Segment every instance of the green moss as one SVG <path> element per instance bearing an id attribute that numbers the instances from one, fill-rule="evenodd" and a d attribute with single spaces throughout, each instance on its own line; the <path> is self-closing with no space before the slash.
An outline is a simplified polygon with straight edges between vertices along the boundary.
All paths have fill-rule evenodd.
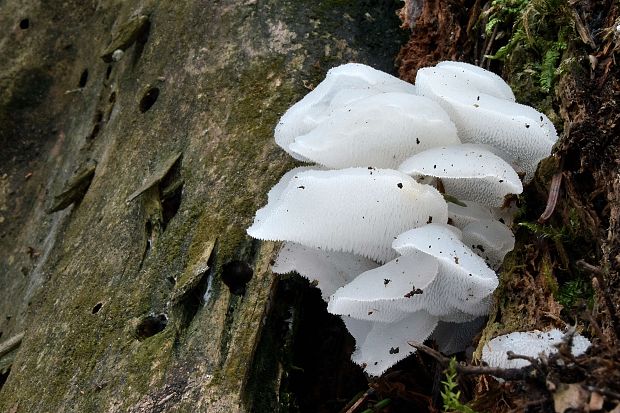
<path id="1" fill-rule="evenodd" d="M 518 101 L 534 106 L 547 114 L 557 126 L 559 119 L 552 109 L 552 100 L 549 95 L 559 76 L 575 62 L 562 56 L 572 42 L 577 41 L 579 37 L 575 29 L 574 18 L 567 0 L 493 0 L 487 16 L 486 32 L 488 36 L 495 32 L 498 38 L 508 39 L 495 42 L 499 46 L 489 58 L 504 61 L 509 80 Z"/>
<path id="2" fill-rule="evenodd" d="M 553 264 L 548 256 L 544 256 L 541 263 L 539 272 L 539 276 L 542 277 L 546 286 L 551 292 L 554 296 L 558 290 L 558 283 L 555 277 Z"/>
<path id="3" fill-rule="evenodd" d="M 140 394 L 146 394 L 149 388 L 161 381 L 167 368 L 170 364 L 169 361 L 172 356 L 171 348 L 175 338 L 175 330 L 169 326 L 161 332 L 145 339 L 139 342 L 131 353 L 126 365 L 128 388 L 132 388 L 131 392 L 137 389 Z M 149 373 L 145 374 L 146 369 Z"/>
<path id="4" fill-rule="evenodd" d="M 559 288 L 556 295 L 557 300 L 565 309 L 570 311 L 575 307 L 584 302 L 590 307 L 592 306 L 594 296 L 594 292 L 590 283 L 586 279 L 580 278 L 574 278 L 576 279 L 569 280 L 563 283 Z"/>

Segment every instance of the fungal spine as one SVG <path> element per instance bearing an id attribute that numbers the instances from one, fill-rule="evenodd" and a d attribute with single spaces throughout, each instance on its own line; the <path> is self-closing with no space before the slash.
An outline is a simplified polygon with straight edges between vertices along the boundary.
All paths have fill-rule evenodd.
<path id="1" fill-rule="evenodd" d="M 269 193 L 267 205 L 258 211 L 248 234 L 258 239 L 285 241 L 272 270 L 277 273 L 295 271 L 316 282 L 331 313 L 340 315 L 357 344 L 352 359 L 371 375 L 378 375 L 414 351 L 407 341 L 423 341 L 432 335 L 444 352 L 462 351 L 481 326 L 498 283 L 496 272 L 506 253 L 514 247 L 514 235 L 504 223 L 511 220 L 511 213 L 502 208 L 507 195 L 521 193 L 523 188 L 517 170 L 531 180 L 539 160 L 549 155 L 557 136 L 549 119 L 532 108 L 516 103 L 510 87 L 498 76 L 476 66 L 457 62 L 440 62 L 436 67 L 419 70 L 415 86 L 369 67 L 351 63 L 331 69 L 323 82 L 285 113 L 275 129 L 276 143 L 298 160 L 319 165 L 290 170 Z"/>

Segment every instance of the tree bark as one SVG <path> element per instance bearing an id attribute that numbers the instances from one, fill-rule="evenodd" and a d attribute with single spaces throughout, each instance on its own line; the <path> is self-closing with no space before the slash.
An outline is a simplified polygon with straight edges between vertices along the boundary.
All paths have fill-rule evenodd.
<path id="1" fill-rule="evenodd" d="M 393 2 L 333 0 L 299 2 L 290 0 L 154 1 L 33 1 L 0 2 L 0 26 L 6 29 L 0 41 L 0 219 L 0 345 L 11 344 L 0 358 L 0 412 L 183 411 L 252 411 L 255 393 L 247 391 L 250 368 L 276 282 L 268 269 L 276 244 L 254 242 L 245 233 L 257 208 L 266 201 L 266 192 L 293 163 L 273 142 L 272 129 L 282 112 L 322 78 L 329 67 L 354 60 L 391 72 L 399 37 Z M 264 390 L 277 399 L 278 386 L 268 383 L 253 383 Z M 278 369 L 276 361 L 264 369 Z"/>

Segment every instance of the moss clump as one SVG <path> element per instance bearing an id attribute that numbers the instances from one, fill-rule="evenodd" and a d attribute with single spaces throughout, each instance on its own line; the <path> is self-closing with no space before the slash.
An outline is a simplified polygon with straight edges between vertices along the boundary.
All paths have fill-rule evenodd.
<path id="1" fill-rule="evenodd" d="M 559 118 L 552 112 L 552 100 L 549 95 L 559 75 L 575 62 L 571 59 L 563 57 L 570 44 L 579 39 L 575 19 L 567 0 L 493 0 L 486 16 L 485 30 L 488 37 L 492 35 L 498 46 L 488 58 L 503 61 L 511 84 L 518 101 L 532 105 L 540 109 L 548 115 L 553 122 Z"/>

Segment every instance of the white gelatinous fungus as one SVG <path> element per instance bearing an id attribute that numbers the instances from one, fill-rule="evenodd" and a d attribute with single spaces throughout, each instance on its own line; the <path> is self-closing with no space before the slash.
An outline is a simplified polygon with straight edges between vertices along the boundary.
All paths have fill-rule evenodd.
<path id="1" fill-rule="evenodd" d="M 439 319 L 421 311 L 412 314 L 401 320 L 393 323 L 374 322 L 342 317 L 348 329 L 352 334 L 356 342 L 356 347 L 351 360 L 361 366 L 369 375 L 378 376 L 391 366 L 415 352 L 414 348 L 407 343 L 411 341 L 418 342 L 424 342 L 436 327 Z"/>
<path id="2" fill-rule="evenodd" d="M 490 269 L 483 260 L 457 238 L 455 234 L 448 226 L 439 224 L 429 224 L 422 227 L 413 229 L 399 235 L 391 246 L 402 255 L 407 255 L 415 251 L 419 251 L 437 258 L 439 263 L 438 288 L 447 302 L 465 313 L 477 316 L 486 314 L 486 305 L 480 306 L 482 300 L 491 295 L 499 283 L 495 272 Z M 480 310 L 483 313 L 475 313 Z"/>
<path id="3" fill-rule="evenodd" d="M 456 125 L 460 139 L 464 142 L 486 144 L 499 149 L 509 157 L 505 160 L 526 172 L 526 181 L 530 181 L 540 160 L 550 155 L 552 147 L 557 139 L 557 134 L 553 125 L 545 115 L 528 106 L 519 104 L 503 97 L 494 96 L 478 89 L 475 82 L 468 82 L 459 76 L 458 71 L 438 66 L 430 68 L 422 68 L 417 72 L 416 81 L 417 94 L 433 99 L 441 105 Z"/>
<path id="4" fill-rule="evenodd" d="M 448 202 L 448 214 L 450 224 L 462 230 L 467 224 L 480 220 L 495 219 L 494 208 L 489 207 L 472 201 L 460 201 L 461 205 L 450 202 Z"/>
<path id="5" fill-rule="evenodd" d="M 361 273 L 378 267 L 377 263 L 366 258 L 352 254 L 306 247 L 300 244 L 289 242 L 285 242 L 280 251 L 271 270 L 277 274 L 283 274 L 295 271 L 312 282 L 316 282 L 316 286 L 320 289 L 323 300 L 328 301 L 330 296 L 339 288 L 349 283 Z"/>
<path id="6" fill-rule="evenodd" d="M 501 208 L 507 194 L 520 194 L 523 188 L 517 172 L 530 181 L 540 159 L 548 156 L 558 136 L 549 119 L 532 108 L 516 103 L 511 89 L 499 76 L 475 66 L 457 62 L 440 62 L 436 67 L 419 69 L 415 86 L 361 64 L 347 64 L 331 69 L 322 83 L 284 114 L 275 129 L 276 143 L 298 160 L 317 162 L 323 166 L 297 168 L 287 173 L 269 192 L 267 205 L 258 211 L 248 234 L 261 240 L 286 241 L 272 269 L 278 273 L 294 271 L 318 283 L 330 312 L 340 315 L 357 343 L 352 359 L 374 377 L 415 351 L 408 341 L 423 342 L 432 333 L 442 351 L 453 354 L 468 345 L 488 314 L 498 280 L 493 268 L 499 267 L 506 252 L 513 248 L 514 236 L 500 221 L 509 225 L 515 209 Z M 485 347 L 482 359 L 495 366 L 511 367 L 525 361 L 507 361 L 506 350 L 529 355 L 553 351 L 552 344 L 561 341 L 562 334 L 557 330 L 548 333 L 532 332 L 494 338 Z M 573 347 L 575 354 L 585 351 L 590 342 L 576 335 Z M 431 184 L 441 185 L 446 190 L 445 199 Z"/>
<path id="7" fill-rule="evenodd" d="M 323 122 L 306 134 L 298 137 L 289 145 L 289 149 L 302 157 L 330 168 L 340 168 L 370 165 L 381 168 L 397 168 L 400 163 L 410 156 L 435 146 L 459 144 L 456 128 L 444 110 L 435 102 L 427 98 L 406 93 L 383 93 L 357 100 L 351 104 L 334 109 Z"/>
<path id="8" fill-rule="evenodd" d="M 288 183 L 280 182 L 277 190 L 270 194 L 268 204 L 256 213 L 254 222 L 247 232 L 252 237 L 265 240 L 279 240 L 296 242 L 310 247 L 349 252 L 382 262 L 388 261 L 396 256 L 390 246 L 393 238 L 406 229 L 418 227 L 429 221 L 447 223 L 447 205 L 437 190 L 427 185 L 419 184 L 412 178 L 397 171 L 377 169 L 369 167 L 322 171 L 309 170 L 289 175 Z"/>
<path id="9" fill-rule="evenodd" d="M 505 335 L 499 336 L 491 340 L 483 347 L 482 354 L 482 360 L 490 366 L 500 368 L 520 368 L 528 365 L 529 361 L 522 359 L 508 360 L 507 352 L 511 350 L 514 354 L 532 357 L 538 357 L 541 353 L 547 356 L 558 351 L 556 345 L 561 343 L 565 334 L 556 328 L 547 332 L 543 332 L 537 330 L 525 332 L 516 332 Z M 578 334 L 574 334 L 571 351 L 574 356 L 578 356 L 585 353 L 591 344 L 588 339 Z"/>
<path id="10" fill-rule="evenodd" d="M 405 256 L 401 256 L 380 267 L 362 273 L 351 282 L 338 290 L 331 296 L 328 306 L 328 311 L 333 314 L 344 315 L 358 319 L 374 321 L 393 322 L 404 318 L 410 313 L 432 307 L 434 303 L 426 297 L 425 290 L 434 280 L 438 271 L 438 265 L 437 260 L 428 255 L 419 252 Z M 405 301 L 416 302 L 410 308 L 406 308 Z M 436 299 L 442 297 L 432 297 Z"/>
<path id="11" fill-rule="evenodd" d="M 463 228 L 463 243 L 468 246 L 477 254 L 484 259 L 489 266 L 495 270 L 499 269 L 503 261 L 506 254 L 514 249 L 515 241 L 515 237 L 511 230 L 499 221 L 486 219 L 473 222 Z"/>
<path id="12" fill-rule="evenodd" d="M 286 111 L 275 128 L 275 142 L 295 158 L 305 160 L 298 155 L 289 151 L 289 145 L 299 136 L 307 133 L 324 121 L 328 114 L 332 99 L 336 97 L 339 104 L 344 102 L 350 103 L 356 99 L 367 96 L 373 93 L 399 92 L 415 94 L 415 87 L 411 84 L 403 81 L 395 77 L 362 64 L 348 63 L 329 70 L 324 80 L 302 99 Z M 354 92 L 356 89 L 359 93 Z"/>
<path id="13" fill-rule="evenodd" d="M 424 176 L 433 176 L 441 179 L 446 193 L 459 199 L 472 201 L 491 206 L 500 207 L 504 202 L 505 196 L 509 194 L 520 194 L 523 189 L 522 184 L 518 176 L 511 166 L 502 159 L 481 145 L 463 144 L 461 145 L 435 147 L 416 154 L 409 158 L 400 165 L 399 170 L 416 178 Z"/>
<path id="14" fill-rule="evenodd" d="M 483 93 L 510 101 L 515 101 L 514 93 L 510 87 L 501 77 L 494 73 L 477 66 L 463 62 L 449 61 L 442 61 L 435 66 L 445 71 L 460 83 L 464 83 L 471 87 L 476 89 Z"/>

